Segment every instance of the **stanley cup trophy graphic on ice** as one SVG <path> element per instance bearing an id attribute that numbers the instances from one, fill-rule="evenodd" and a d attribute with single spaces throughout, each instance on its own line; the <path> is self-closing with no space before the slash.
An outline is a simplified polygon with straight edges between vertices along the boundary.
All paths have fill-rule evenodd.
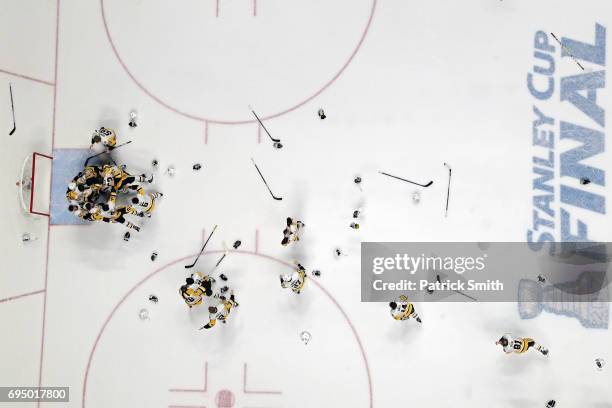
<path id="1" fill-rule="evenodd" d="M 523 278 L 519 283 L 518 294 L 519 315 L 524 319 L 534 318 L 544 311 L 575 318 L 579 320 L 584 327 L 608 329 L 610 300 L 608 284 L 609 280 L 608 272 L 610 261 L 610 243 L 596 243 L 559 243 L 555 244 L 553 255 L 549 255 L 548 250 L 543 248 L 539 264 L 541 271 L 538 281 Z"/>

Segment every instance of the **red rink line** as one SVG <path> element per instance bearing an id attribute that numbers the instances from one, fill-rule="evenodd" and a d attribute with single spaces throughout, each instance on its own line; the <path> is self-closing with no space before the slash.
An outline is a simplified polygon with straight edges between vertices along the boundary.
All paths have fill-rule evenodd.
<path id="1" fill-rule="evenodd" d="M 220 0 L 216 0 L 216 6 L 215 17 L 217 18 L 219 17 L 220 9 Z M 253 0 L 253 16 L 256 17 L 257 15 L 257 0 Z"/>
<path id="2" fill-rule="evenodd" d="M 198 405 L 169 405 L 168 408 L 206 408 L 206 406 Z"/>
<path id="3" fill-rule="evenodd" d="M 46 255 L 45 264 L 44 293 L 42 323 L 40 351 L 38 386 L 41 387 L 42 383 L 45 339 L 46 319 L 47 290 L 48 284 L 49 254 L 49 249 L 51 238 L 51 226 L 50 217 L 48 218 L 47 235 Z M 51 141 L 51 151 L 53 152 L 55 145 L 56 119 L 57 89 L 58 67 L 59 28 L 61 0 L 56 0 L 56 20 L 55 41 L 54 76 L 52 122 Z M 51 166 L 50 180 L 52 180 L 53 166 Z M 51 202 L 51 187 L 49 190 L 49 202 Z M 40 400 L 37 400 L 37 407 L 40 408 Z"/>
<path id="4" fill-rule="evenodd" d="M 41 289 L 41 290 L 36 291 L 22 294 L 6 298 L 2 299 L 0 299 L 0 303 L 7 302 L 19 299 L 25 297 L 45 292 L 45 289 Z"/>
<path id="5" fill-rule="evenodd" d="M 130 295 L 134 292 L 145 282 L 168 267 L 172 266 L 194 257 L 195 253 L 175 260 L 157 269 L 145 276 L 122 297 L 112 310 L 103 323 L 101 328 L 96 337 L 88 359 L 83 378 L 83 383 L 81 401 L 81 408 L 86 408 L 86 403 L 89 375 L 95 353 L 106 328 L 117 311 Z M 357 342 L 367 376 L 369 403 L 368 407 L 373 408 L 373 395 L 371 375 L 370 369 L 365 350 L 354 326 L 345 311 L 330 293 L 319 283 L 315 280 L 311 280 L 312 284 L 319 288 L 337 308 L 344 318 Z M 286 266 L 294 270 L 294 265 L 282 260 L 268 255 L 246 251 L 237 250 L 233 252 L 249 255 L 254 255 Z M 246 388 L 246 363 L 243 380 L 243 388 Z M 211 254 L 223 253 L 222 249 L 204 253 Z"/>
<path id="6" fill-rule="evenodd" d="M 204 387 L 201 389 L 183 389 L 175 388 L 169 389 L 169 392 L 190 392 L 205 393 L 207 392 L 208 380 L 208 364 L 209 363 L 205 362 L 204 371 Z"/>
<path id="7" fill-rule="evenodd" d="M 244 363 L 243 370 L 243 393 L 248 394 L 269 394 L 280 395 L 283 393 L 280 391 L 263 391 L 247 390 L 247 363 Z"/>
<path id="8" fill-rule="evenodd" d="M 99 0 L 102 21 L 107 38 L 114 54 L 123 69 L 135 85 L 139 88 L 152 99 L 165 108 L 179 115 L 193 120 L 204 121 L 215 124 L 232 125 L 236 125 L 256 123 L 256 119 L 238 120 L 225 120 L 221 119 L 207 118 L 181 110 L 171 105 L 155 94 L 136 78 L 120 55 L 112 36 L 108 25 L 106 13 L 104 5 L 104 0 Z M 293 111 L 303 106 L 315 98 L 326 90 L 341 76 L 353 60 L 362 46 L 368 33 L 373 20 L 378 0 L 372 0 L 372 4 L 367 22 L 359 40 L 346 61 L 334 75 L 322 85 L 322 87 L 305 99 L 283 110 L 261 117 L 262 121 L 269 120 L 283 115 Z M 217 17 L 219 12 L 218 9 L 220 0 L 216 0 L 217 6 Z"/>
<path id="9" fill-rule="evenodd" d="M 260 230 L 256 229 L 255 234 L 255 251 L 254 251 L 257 255 L 259 252 L 259 231 Z"/>
<path id="10" fill-rule="evenodd" d="M 1 69 L 0 68 L 0 72 L 9 75 L 16 77 L 17 77 L 35 82 L 46 85 L 50 86 L 54 86 L 54 83 L 52 82 L 47 81 L 39 79 L 24 75 L 9 71 Z"/>
<path id="11" fill-rule="evenodd" d="M 33 209 L 34 200 L 35 192 L 35 183 L 30 183 L 32 184 L 31 188 L 29 208 L 30 213 L 38 215 L 50 217 L 50 213 L 46 213 L 35 211 Z M 48 159 L 53 160 L 52 156 L 47 155 L 36 152 L 34 152 L 32 157 L 31 176 L 32 180 L 35 180 L 36 170 L 36 156 L 44 157 Z"/>
<path id="12" fill-rule="evenodd" d="M 262 406 L 244 406 L 241 408 L 278 408 L 278 407 Z"/>

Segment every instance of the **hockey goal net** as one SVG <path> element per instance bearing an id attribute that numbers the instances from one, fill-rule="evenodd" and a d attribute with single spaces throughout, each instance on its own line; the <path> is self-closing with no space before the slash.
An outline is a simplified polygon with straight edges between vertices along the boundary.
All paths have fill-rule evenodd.
<path id="1" fill-rule="evenodd" d="M 34 152 L 27 155 L 24 159 L 21 168 L 19 179 L 17 182 L 19 202 L 24 213 L 31 216 L 50 216 L 49 206 L 49 202 L 51 183 L 51 165 L 52 157 L 38 152 Z"/>

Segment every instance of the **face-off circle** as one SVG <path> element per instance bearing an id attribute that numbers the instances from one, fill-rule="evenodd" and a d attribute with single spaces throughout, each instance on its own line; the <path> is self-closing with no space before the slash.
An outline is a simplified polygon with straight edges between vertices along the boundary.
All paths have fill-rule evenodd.
<path id="1" fill-rule="evenodd" d="M 230 278 L 241 289 L 236 294 L 241 305 L 225 325 L 202 332 L 189 325 L 197 308 L 187 309 L 175 293 L 184 273 L 183 264 L 189 263 L 195 254 L 171 262 L 150 273 L 137 283 L 120 299 L 102 325 L 89 355 L 83 382 L 82 407 L 150 405 L 200 404 L 227 408 L 257 400 L 262 406 L 272 402 L 296 406 L 297 401 L 308 406 L 320 406 L 332 393 L 337 399 L 364 407 L 373 407 L 371 378 L 367 359 L 360 339 L 349 317 L 329 292 L 315 279 L 308 280 L 308 293 L 299 298 L 278 288 L 278 296 L 260 297 L 278 281 L 268 273 L 262 273 L 260 280 L 249 274 L 240 274 Z M 232 256 L 247 258 L 252 272 L 293 269 L 296 265 L 259 253 L 238 250 L 232 252 Z M 175 302 L 167 302 L 164 308 L 155 308 L 150 325 L 134 324 L 133 308 L 145 302 L 154 286 L 159 296 L 169 299 L 176 295 Z M 295 330 L 305 324 L 319 333 L 317 345 L 306 347 L 295 335 Z M 313 360 L 326 362 L 326 369 L 312 371 Z M 204 259 L 210 254 L 215 258 L 224 251 L 212 251 L 203 254 Z M 147 393 L 134 392 L 145 383 Z M 351 386 L 347 387 L 347 375 L 351 378 Z M 270 268 L 270 260 L 278 267 Z M 202 376 L 202 364 L 206 370 Z"/>
<path id="2" fill-rule="evenodd" d="M 269 119 L 293 111 L 313 99 L 330 86 L 345 70 L 361 47 L 371 24 L 377 0 L 338 0 L 331 2 L 320 0 L 185 0 L 178 4 L 164 0 L 100 0 L 102 20 L 112 49 L 121 65 L 138 87 L 164 107 L 191 119 L 220 124 L 242 124 L 256 122 L 246 106 L 252 105 L 262 119 Z"/>

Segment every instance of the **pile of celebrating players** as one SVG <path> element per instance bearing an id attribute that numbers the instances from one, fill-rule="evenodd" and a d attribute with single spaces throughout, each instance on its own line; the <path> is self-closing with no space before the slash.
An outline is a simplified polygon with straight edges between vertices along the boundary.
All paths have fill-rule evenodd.
<path id="1" fill-rule="evenodd" d="M 127 172 L 125 166 L 120 167 L 114 164 L 106 164 L 98 166 L 87 166 L 69 183 L 66 195 L 69 202 L 68 210 L 76 216 L 87 221 L 101 221 L 109 223 L 118 223 L 139 232 L 139 227 L 124 217 L 131 215 L 138 217 L 150 217 L 155 208 L 155 203 L 163 194 L 158 192 L 146 193 L 144 186 L 153 182 L 153 176 L 147 176 L 143 174 L 134 176 Z"/>
<path id="2" fill-rule="evenodd" d="M 155 208 L 155 201 L 164 195 L 158 192 L 147 193 L 143 185 L 153 183 L 153 175 L 148 177 L 144 174 L 134 176 L 127 172 L 125 164 L 119 167 L 110 156 L 110 152 L 116 148 L 117 138 L 115 131 L 109 128 L 102 127 L 94 131 L 91 142 L 92 149 L 96 146 L 102 146 L 103 152 L 92 157 L 96 157 L 104 153 L 111 159 L 105 164 L 88 166 L 86 160 L 85 167 L 68 185 L 66 196 L 69 202 L 68 210 L 76 216 L 87 221 L 101 221 L 109 223 L 118 223 L 139 232 L 139 227 L 125 218 L 128 214 L 139 217 L 150 217 Z M 128 232 L 125 238 L 129 238 Z"/>
<path id="3" fill-rule="evenodd" d="M 235 298 L 233 290 L 224 283 L 228 281 L 228 277 L 221 273 L 216 279 L 201 272 L 196 272 L 186 279 L 186 284 L 180 287 L 179 292 L 182 297 L 189 308 L 193 308 L 195 306 L 206 305 L 209 316 L 209 321 L 199 329 L 210 329 L 215 326 L 218 321 L 226 323 L 229 317 L 231 310 L 239 306 Z M 216 284 L 218 278 L 224 282 L 219 288 Z M 225 256 L 216 264 L 218 265 Z"/>

